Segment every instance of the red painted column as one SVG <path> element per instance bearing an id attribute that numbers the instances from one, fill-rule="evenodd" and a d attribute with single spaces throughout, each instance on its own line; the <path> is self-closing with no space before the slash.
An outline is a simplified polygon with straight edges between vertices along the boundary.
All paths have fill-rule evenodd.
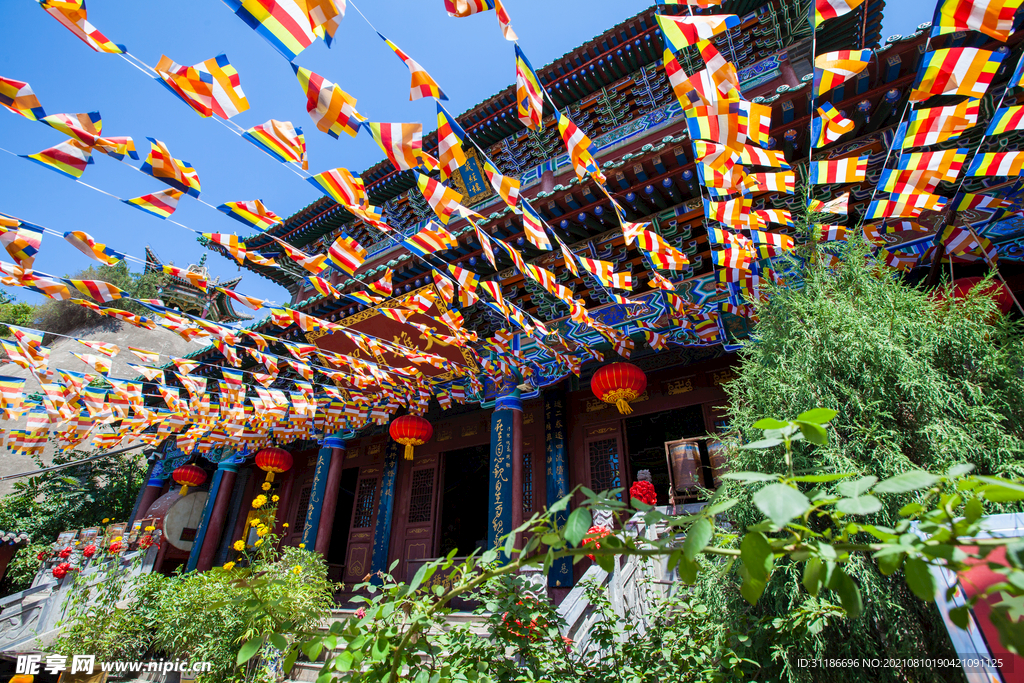
<path id="1" fill-rule="evenodd" d="M 196 566 L 198 571 L 206 571 L 212 568 L 214 559 L 222 537 L 226 518 L 227 518 L 237 473 L 238 464 L 224 461 L 218 465 L 222 472 L 221 479 L 203 540 L 203 543 Z"/>
<path id="2" fill-rule="evenodd" d="M 542 173 L 541 180 L 541 191 L 548 192 L 553 191 L 554 185 L 554 174 L 552 170 L 546 170 Z"/>
<path id="3" fill-rule="evenodd" d="M 324 443 L 332 448 L 331 459 L 326 482 L 315 544 L 315 551 L 325 556 L 330 546 L 345 454 L 344 441 L 330 437 Z"/>

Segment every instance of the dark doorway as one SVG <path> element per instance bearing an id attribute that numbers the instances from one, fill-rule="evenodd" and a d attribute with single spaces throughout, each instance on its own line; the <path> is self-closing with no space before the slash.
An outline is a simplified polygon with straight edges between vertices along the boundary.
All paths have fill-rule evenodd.
<path id="1" fill-rule="evenodd" d="M 486 547 L 487 535 L 490 450 L 489 444 L 445 452 L 444 474 L 439 552 L 443 557 L 453 549 L 457 549 L 456 556 L 469 555 L 474 549 Z"/>
<path id="2" fill-rule="evenodd" d="M 328 564 L 343 565 L 345 560 L 355 497 L 355 490 L 358 477 L 359 467 L 342 469 L 340 486 L 331 537 L 331 541 L 327 556 Z"/>
<path id="3" fill-rule="evenodd" d="M 637 473 L 641 470 L 650 470 L 653 484 L 658 496 L 657 505 L 668 505 L 669 475 L 665 451 L 665 441 L 704 436 L 707 432 L 702 406 L 698 404 L 684 408 L 676 409 L 624 420 L 629 457 L 630 481 L 636 481 Z"/>

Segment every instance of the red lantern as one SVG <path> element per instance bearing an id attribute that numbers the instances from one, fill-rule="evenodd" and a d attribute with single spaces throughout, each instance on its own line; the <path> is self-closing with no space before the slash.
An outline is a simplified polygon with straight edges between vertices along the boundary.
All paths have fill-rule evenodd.
<path id="1" fill-rule="evenodd" d="M 396 418 L 390 423 L 389 432 L 392 438 L 397 442 L 405 446 L 404 456 L 406 460 L 412 460 L 414 447 L 422 445 L 429 441 L 433 434 L 433 428 L 429 421 L 421 417 L 413 415 L 407 415 Z"/>
<path id="2" fill-rule="evenodd" d="M 201 468 L 192 464 L 186 464 L 175 469 L 172 474 L 172 477 L 175 482 L 182 485 L 180 492 L 180 496 L 185 496 L 189 487 L 196 487 L 202 485 L 206 480 L 206 472 Z"/>
<path id="3" fill-rule="evenodd" d="M 604 402 L 616 405 L 619 412 L 624 415 L 632 412 L 628 402 L 635 400 L 645 392 L 647 384 L 646 375 L 634 364 L 620 362 L 606 365 L 598 369 L 591 381 L 591 388 L 595 396 Z"/>
<path id="4" fill-rule="evenodd" d="M 281 473 L 285 472 L 291 468 L 293 464 L 293 460 L 291 454 L 283 448 L 264 448 L 256 454 L 255 461 L 256 465 L 261 469 L 267 472 L 265 481 L 269 482 L 273 482 L 275 473 Z"/>
<path id="5" fill-rule="evenodd" d="M 1005 315 L 1011 311 L 1014 305 L 1013 298 L 1008 288 L 1000 282 L 992 281 L 978 292 L 994 299 L 1001 313 Z M 964 298 L 985 278 L 979 277 L 966 277 L 953 280 L 953 294 L 956 299 Z"/>

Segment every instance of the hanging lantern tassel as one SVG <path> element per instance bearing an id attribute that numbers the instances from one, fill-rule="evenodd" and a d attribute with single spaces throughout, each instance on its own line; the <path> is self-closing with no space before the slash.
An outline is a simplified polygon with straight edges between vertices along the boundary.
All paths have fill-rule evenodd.
<path id="1" fill-rule="evenodd" d="M 591 382 L 591 388 L 595 396 L 605 403 L 614 404 L 621 415 L 627 415 L 632 413 L 630 402 L 640 397 L 646 390 L 647 382 L 646 377 L 641 369 L 631 363 L 613 363 L 597 369 Z"/>
<path id="2" fill-rule="evenodd" d="M 293 466 L 293 460 L 291 454 L 286 450 L 279 448 L 266 448 L 261 450 L 256 454 L 255 463 L 259 468 L 267 472 L 265 479 L 266 482 L 273 482 L 275 473 L 282 473 L 287 471 Z"/>
<path id="3" fill-rule="evenodd" d="M 413 460 L 414 454 L 414 447 L 423 445 L 431 439 L 433 434 L 433 428 L 429 421 L 421 417 L 413 415 L 408 415 L 395 418 L 389 426 L 389 432 L 392 438 L 398 443 L 405 446 L 404 456 L 405 460 Z"/>
<path id="4" fill-rule="evenodd" d="M 180 496 L 186 496 L 189 487 L 194 487 L 201 486 L 206 480 L 206 474 L 203 469 L 193 464 L 186 464 L 175 469 L 172 474 L 172 477 L 175 482 L 182 485 L 180 492 Z"/>

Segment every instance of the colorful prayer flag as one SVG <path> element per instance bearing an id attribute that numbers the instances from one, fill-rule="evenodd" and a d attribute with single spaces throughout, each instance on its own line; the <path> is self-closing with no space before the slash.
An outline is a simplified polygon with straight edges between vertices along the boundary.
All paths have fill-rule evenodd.
<path id="1" fill-rule="evenodd" d="M 962 168 L 969 148 L 958 148 L 940 151 L 905 154 L 900 156 L 897 167 L 900 170 L 921 170 L 934 171 L 941 174 L 942 180 L 952 182 L 956 180 Z"/>
<path id="2" fill-rule="evenodd" d="M 418 123 L 367 123 L 369 128 L 375 140 L 398 171 L 414 169 L 421 164 L 422 144 L 422 125 Z"/>
<path id="3" fill-rule="evenodd" d="M 425 256 L 440 251 L 457 247 L 457 241 L 454 236 L 441 226 L 431 221 L 427 226 L 403 242 L 408 249 L 421 256 Z"/>
<path id="4" fill-rule="evenodd" d="M 173 214 L 176 209 L 179 200 L 185 192 L 172 188 L 130 199 L 122 200 L 123 203 L 164 219 Z"/>
<path id="5" fill-rule="evenodd" d="M 224 53 L 216 57 L 192 66 L 182 66 L 162 55 L 155 68 L 161 83 L 188 105 L 202 117 L 214 115 L 227 119 L 249 109 L 249 104 L 241 88 L 239 75 Z"/>
<path id="6" fill-rule="evenodd" d="M 1002 42 L 1007 42 L 1013 29 L 1015 14 L 1022 4 L 1021 0 L 942 0 L 937 6 L 932 25 L 932 37 L 959 31 L 971 30 L 980 32 Z"/>
<path id="7" fill-rule="evenodd" d="M 128 350 L 144 362 L 155 363 L 159 361 L 160 353 L 132 347 L 128 347 Z"/>
<path id="8" fill-rule="evenodd" d="M 517 112 L 520 123 L 528 128 L 540 131 L 542 127 L 544 104 L 544 92 L 534 69 L 517 43 L 515 47 L 516 61 L 516 90 Z"/>
<path id="9" fill-rule="evenodd" d="M 502 175 L 495 166 L 485 159 L 484 162 L 484 172 L 493 188 L 511 209 L 517 209 L 520 187 L 520 181 L 508 176 Z"/>
<path id="10" fill-rule="evenodd" d="M 827 102 L 817 109 L 817 117 L 812 118 L 811 131 L 812 147 L 822 147 L 836 141 L 845 134 L 851 132 L 856 124 L 851 119 L 845 118 L 831 103 Z"/>
<path id="11" fill-rule="evenodd" d="M 36 154 L 19 156 L 30 160 L 74 179 L 80 178 L 87 166 L 94 163 L 90 147 L 86 146 L 74 139 L 70 139 Z"/>
<path id="12" fill-rule="evenodd" d="M 448 264 L 448 269 L 462 288 L 470 292 L 475 292 L 479 282 L 479 276 L 475 273 L 466 269 L 454 265 Z"/>
<path id="13" fill-rule="evenodd" d="M 12 112 L 33 121 L 39 120 L 46 116 L 44 109 L 28 83 L 0 76 L 0 104 Z"/>
<path id="14" fill-rule="evenodd" d="M 344 91 L 336 84 L 309 70 L 292 64 L 301 87 L 307 97 L 307 111 L 318 129 L 337 139 L 343 131 L 352 137 L 356 136 L 360 127 L 366 120 L 356 109 L 357 100 Z"/>
<path id="15" fill-rule="evenodd" d="M 225 294 L 230 298 L 255 311 L 260 310 L 267 301 L 263 300 L 241 294 L 233 290 L 221 287 L 214 287 L 219 291 Z"/>
<path id="16" fill-rule="evenodd" d="M 121 298 L 124 292 L 115 286 L 103 281 L 95 280 L 81 280 L 65 279 L 64 281 L 72 286 L 79 291 L 91 297 L 98 302 L 105 303 Z"/>
<path id="17" fill-rule="evenodd" d="M 313 288 L 324 297 L 329 297 L 337 299 L 341 297 L 340 293 L 330 282 L 323 278 L 309 274 L 306 279 Z"/>
<path id="18" fill-rule="evenodd" d="M 584 180 L 590 174 L 599 184 L 603 184 L 605 179 L 589 150 L 591 141 L 576 124 L 556 109 L 559 131 L 570 155 L 575 173 L 580 180 Z"/>
<path id="19" fill-rule="evenodd" d="M 750 174 L 749 177 L 753 179 L 756 184 L 756 189 L 762 191 L 770 191 L 783 192 L 787 194 L 795 194 L 795 173 L 792 171 L 781 171 L 774 173 L 760 173 Z"/>
<path id="20" fill-rule="evenodd" d="M 846 192 L 830 200 L 826 201 L 815 199 L 810 199 L 808 203 L 808 212 L 815 213 L 828 213 L 846 215 L 848 213 L 850 193 Z"/>
<path id="21" fill-rule="evenodd" d="M 173 158 L 164 143 L 153 138 L 147 138 L 151 144 L 151 150 L 141 169 L 145 173 L 152 176 L 173 187 L 194 197 L 200 197 L 201 187 L 198 175 L 189 162 Z"/>
<path id="22" fill-rule="evenodd" d="M 840 50 L 819 55 L 814 58 L 814 74 L 813 91 L 815 96 L 819 96 L 831 90 L 838 85 L 848 80 L 862 71 L 868 66 L 873 54 L 873 50 Z"/>
<path id="23" fill-rule="evenodd" d="M 103 53 L 121 54 L 127 50 L 123 45 L 114 44 L 92 25 L 87 20 L 87 12 L 84 0 L 40 0 L 40 6 L 49 14 L 95 51 Z"/>
<path id="24" fill-rule="evenodd" d="M 514 42 L 518 40 L 518 36 L 512 28 L 510 18 L 501 1 L 502 0 L 493 0 L 495 10 L 499 24 L 501 30 L 504 38 L 508 41 Z"/>
<path id="25" fill-rule="evenodd" d="M 316 39 L 309 17 L 297 0 L 224 0 L 225 4 L 243 21 L 265 39 L 291 62 Z"/>
<path id="26" fill-rule="evenodd" d="M 846 241 L 846 229 L 844 226 L 823 224 L 815 224 L 813 227 L 815 241 L 821 243 L 833 241 Z"/>
<path id="27" fill-rule="evenodd" d="M 811 184 L 833 184 L 863 182 L 866 178 L 868 156 L 850 157 L 841 159 L 811 162 L 810 179 Z"/>
<path id="28" fill-rule="evenodd" d="M 219 233 L 204 233 L 202 236 L 212 243 L 221 246 L 241 265 L 244 263 L 246 252 L 246 244 L 240 241 L 236 235 L 230 235 Z"/>
<path id="29" fill-rule="evenodd" d="M 1019 177 L 1024 169 L 1024 152 L 1013 151 L 1009 152 L 981 153 L 976 154 L 967 172 L 968 176 L 998 176 Z"/>
<path id="30" fill-rule="evenodd" d="M 656 17 L 665 39 L 676 52 L 703 40 L 707 40 L 729 29 L 739 26 L 739 18 L 733 14 L 722 15 L 672 16 L 657 14 Z"/>
<path id="31" fill-rule="evenodd" d="M 438 127 L 437 131 L 439 163 L 438 168 L 443 181 L 447 180 L 462 164 L 466 163 L 467 158 L 462 145 L 467 135 L 455 118 L 445 110 L 438 100 L 437 105 L 437 113 Z"/>
<path id="32" fill-rule="evenodd" d="M 333 268 L 352 276 L 365 260 L 367 252 L 361 245 L 348 235 L 341 234 L 328 249 L 327 261 Z"/>
<path id="33" fill-rule="evenodd" d="M 266 208 L 260 200 L 252 200 L 248 201 L 228 202 L 217 207 L 217 209 L 244 224 L 254 227 L 262 232 L 273 226 L 282 223 L 281 218 Z"/>
<path id="34" fill-rule="evenodd" d="M 812 21 L 815 28 L 828 19 L 840 17 L 852 11 L 861 5 L 864 0 L 815 0 Z"/>
<path id="35" fill-rule="evenodd" d="M 34 259 L 40 247 L 44 228 L 5 214 L 0 214 L 0 243 L 23 270 L 31 270 L 34 263 Z"/>
<path id="36" fill-rule="evenodd" d="M 528 202 L 524 202 L 522 214 L 524 233 L 528 241 L 538 249 L 547 251 L 552 248 L 545 229 L 545 224 L 542 218 Z"/>
<path id="37" fill-rule="evenodd" d="M 633 289 L 632 273 L 627 272 L 622 272 L 618 273 L 614 272 L 614 264 L 610 262 L 601 260 L 578 257 L 578 262 L 602 284 L 607 287 L 629 290 Z"/>
<path id="38" fill-rule="evenodd" d="M 1008 132 L 1015 132 L 1024 129 L 1024 105 L 1015 105 L 997 109 L 992 118 L 985 134 L 987 136 L 995 135 Z"/>
<path id="39" fill-rule="evenodd" d="M 917 72 L 917 77 L 909 96 L 910 102 L 916 103 L 935 95 L 965 95 L 969 97 L 979 99 L 984 96 L 1002 60 L 1005 56 L 1002 52 L 960 47 L 934 50 L 925 53 Z"/>
<path id="40" fill-rule="evenodd" d="M 383 296 L 391 296 L 393 293 L 393 284 L 392 280 L 393 276 L 393 271 L 391 268 L 387 268 L 383 276 L 377 280 L 368 285 L 371 290 L 376 293 Z"/>
<path id="41" fill-rule="evenodd" d="M 935 144 L 958 136 L 963 132 L 977 123 L 979 110 L 979 100 L 970 99 L 955 105 L 913 110 L 900 146 L 902 149 Z"/>
<path id="42" fill-rule="evenodd" d="M 126 257 L 122 254 L 101 243 L 97 243 L 91 236 L 84 232 L 80 231 L 70 231 L 64 233 L 64 238 L 73 246 L 87 256 L 106 265 L 114 265 Z"/>
<path id="43" fill-rule="evenodd" d="M 440 182 L 421 173 L 417 173 L 417 186 L 430 206 L 443 224 L 447 224 L 462 200 L 463 196 Z"/>
<path id="44" fill-rule="evenodd" d="M 296 127 L 290 122 L 271 119 L 265 123 L 248 129 L 241 136 L 255 145 L 279 161 L 286 163 L 293 162 L 301 165 L 304 170 L 308 170 L 308 162 L 306 144 L 302 129 Z"/>
<path id="45" fill-rule="evenodd" d="M 391 41 L 378 32 L 378 34 L 407 67 L 411 75 L 410 102 L 426 97 L 432 97 L 438 100 L 448 100 L 447 96 L 443 93 L 438 85 L 420 64 L 415 61 Z"/>

